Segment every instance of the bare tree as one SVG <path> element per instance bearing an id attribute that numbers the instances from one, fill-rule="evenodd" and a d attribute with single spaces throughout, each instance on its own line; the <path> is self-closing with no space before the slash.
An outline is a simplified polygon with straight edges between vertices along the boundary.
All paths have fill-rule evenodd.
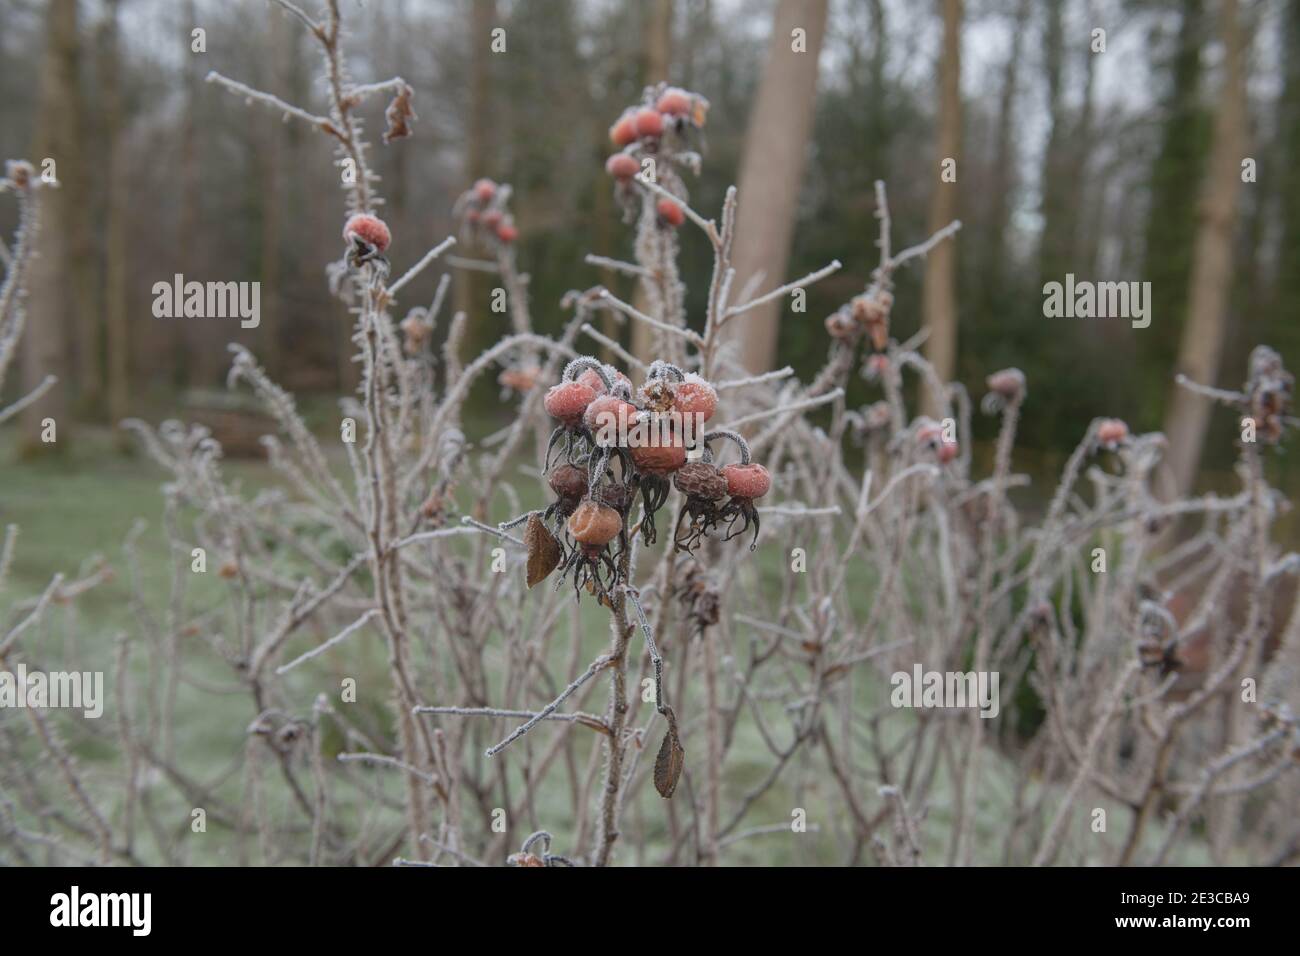
<path id="1" fill-rule="evenodd" d="M 1246 103 L 1248 30 L 1239 12 L 1237 0 L 1224 0 L 1220 12 L 1220 36 L 1224 47 L 1223 80 L 1215 114 L 1212 151 L 1202 192 L 1199 226 L 1195 242 L 1189 290 L 1189 307 L 1176 364 L 1177 372 L 1199 382 L 1215 382 L 1226 331 L 1228 298 L 1232 283 L 1232 243 L 1242 182 L 1240 165 L 1248 139 Z M 1210 405 L 1204 397 L 1176 387 L 1169 402 L 1164 431 L 1170 443 L 1168 465 L 1178 494 L 1185 494 L 1192 486 L 1208 426 Z"/>
<path id="2" fill-rule="evenodd" d="M 648 85 L 671 81 L 673 37 L 672 30 L 674 0 L 650 0 L 646 27 L 644 49 L 644 82 Z M 653 330 L 643 324 L 636 324 L 632 330 L 632 353 L 647 363 L 653 356 Z M 647 310 L 649 306 L 643 285 L 638 284 L 633 303 L 638 309 Z"/>
<path id="3" fill-rule="evenodd" d="M 778 0 L 766 64 L 750 118 L 739 180 L 739 193 L 743 200 L 738 215 L 734 254 L 737 290 L 761 278 L 779 281 L 786 273 L 799 189 L 802 184 L 809 137 L 812 126 L 820 54 L 828 12 L 827 0 Z M 742 328 L 729 329 L 734 339 L 740 339 L 741 362 L 754 373 L 771 369 L 775 358 L 781 304 L 774 300 L 755 308 Z"/>
<path id="4" fill-rule="evenodd" d="M 955 278 L 955 250 L 953 244 L 941 244 L 934 250 L 932 260 L 924 275 L 922 291 L 922 311 L 925 328 L 930 331 L 925 353 L 942 381 L 953 377 L 956 362 L 957 326 Z M 938 74 L 939 105 L 936 150 L 939 163 L 959 160 L 961 133 L 960 71 L 962 0 L 941 0 L 943 27 L 943 45 Z M 939 178 L 931 197 L 928 220 L 931 231 L 937 231 L 954 219 L 957 206 L 957 185 Z M 929 415 L 937 412 L 933 403 L 924 406 Z"/>
<path id="5" fill-rule="evenodd" d="M 76 216 L 70 208 L 75 198 L 67 188 L 52 191 L 45 200 L 45 223 L 39 234 L 37 252 L 30 271 L 31 317 L 24 345 L 22 367 L 24 391 L 34 390 L 49 373 L 58 376 L 62 383 L 28 406 L 23 417 L 24 447 L 28 452 L 59 449 L 66 441 L 69 427 L 66 383 L 68 362 L 68 322 L 72 304 L 67 272 L 72 252 L 72 235 L 69 224 Z M 47 45 L 40 78 L 40 118 L 34 158 L 38 164 L 53 159 L 56 171 L 67 166 L 77 147 L 78 133 L 73 107 L 77 83 L 78 29 L 76 0 L 52 0 L 46 12 Z M 60 441 L 49 445 L 41 441 L 42 421 L 52 417 L 58 425 Z"/>
<path id="6" fill-rule="evenodd" d="M 126 278 L 128 247 L 126 236 L 126 219 L 128 211 L 128 172 L 126 168 L 120 61 L 119 0 L 106 0 L 102 28 L 102 77 L 109 161 L 106 178 L 108 182 L 108 205 L 106 230 L 105 335 L 108 356 L 107 395 L 110 423 L 115 424 L 127 417 L 129 400 L 129 327 L 127 315 Z"/>

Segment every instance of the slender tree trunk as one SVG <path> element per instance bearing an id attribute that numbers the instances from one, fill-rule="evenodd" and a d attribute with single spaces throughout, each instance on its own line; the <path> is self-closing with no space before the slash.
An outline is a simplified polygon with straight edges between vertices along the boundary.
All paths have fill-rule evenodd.
<path id="1" fill-rule="evenodd" d="M 76 380 L 71 391 L 77 397 L 77 409 L 80 414 L 96 419 L 101 418 L 104 377 L 102 370 L 102 318 L 99 308 L 100 275 L 94 224 L 98 191 L 92 186 L 94 131 L 98 125 L 95 113 L 87 102 L 78 73 L 79 54 L 73 64 L 71 98 L 66 105 L 71 114 L 69 123 L 74 136 L 73 146 L 58 163 L 62 180 L 70 258 L 65 265 L 64 281 L 70 285 L 73 313 L 68 329 L 75 337 L 73 352 L 76 360 Z"/>
<path id="2" fill-rule="evenodd" d="M 819 58 L 829 9 L 826 0 L 778 0 L 765 67 L 750 117 L 739 181 L 739 205 L 733 261 L 737 277 L 731 288 L 741 290 L 757 275 L 763 275 L 766 287 L 784 282 L 815 108 Z M 774 367 L 782 303 L 772 301 L 727 326 L 731 338 L 740 343 L 740 361 L 752 372 L 759 373 Z"/>
<path id="3" fill-rule="evenodd" d="M 983 248 L 984 266 L 981 270 L 985 314 L 996 314 L 996 300 L 1003 293 L 1010 215 L 1009 199 L 1017 180 L 1014 166 L 1016 153 L 1014 113 L 1025 30 L 1024 24 L 1030 12 L 1029 0 L 1018 0 L 1014 22 L 1008 27 L 1011 32 L 1011 47 L 1004 69 L 997 118 L 994 163 L 989 190 Z"/>
<path id="4" fill-rule="evenodd" d="M 962 0 L 940 0 L 943 24 L 943 46 L 938 75 L 939 99 L 937 154 L 934 171 L 936 183 L 931 199 L 928 220 L 930 232 L 937 231 L 956 218 L 958 187 L 956 182 L 944 182 L 939 177 L 941 163 L 951 158 L 959 167 L 961 132 L 960 71 Z M 954 376 L 956 362 L 957 332 L 955 247 L 954 243 L 942 243 L 930 254 L 923 277 L 922 296 L 923 323 L 930 333 L 925 347 L 927 357 L 941 380 L 946 382 Z M 935 399 L 927 393 L 925 399 L 927 414 L 936 414 Z"/>
<path id="5" fill-rule="evenodd" d="M 68 414 L 68 334 L 73 295 L 69 285 L 69 268 L 73 245 L 72 227 L 77 213 L 70 208 L 76 196 L 66 186 L 45 193 L 43 219 L 29 281 L 29 313 L 22 353 L 22 380 L 25 392 L 35 388 L 50 374 L 57 376 L 60 382 L 22 413 L 22 445 L 25 453 L 53 452 L 66 447 L 71 425 Z M 39 171 L 46 159 L 54 160 L 56 176 L 74 165 L 79 133 L 72 104 L 76 96 L 76 64 L 78 53 L 77 0 L 50 0 L 47 8 L 46 47 L 41 69 L 39 121 L 33 158 Z M 49 444 L 42 441 L 45 419 L 55 419 L 57 443 Z"/>
<path id="6" fill-rule="evenodd" d="M 1069 257 L 1065 250 L 1064 225 L 1070 185 L 1063 173 L 1063 154 L 1068 135 L 1068 125 L 1064 100 L 1064 48 L 1063 3 L 1045 4 L 1043 36 L 1043 65 L 1047 94 L 1047 108 L 1050 130 L 1042 161 L 1040 213 L 1043 225 L 1038 248 L 1039 283 L 1060 279 Z"/>
<path id="7" fill-rule="evenodd" d="M 1150 170 L 1149 203 L 1143 239 L 1142 278 L 1151 282 L 1152 316 L 1164 316 L 1143 332 L 1143 353 L 1148 360 L 1169 368 L 1176 360 L 1179 336 L 1187 310 L 1198 209 L 1190 193 L 1204 178 L 1209 147 L 1211 119 L 1201 100 L 1202 53 L 1208 21 L 1205 0 L 1179 0 L 1181 21 L 1168 64 L 1169 89 L 1160 106 L 1164 117 L 1160 148 Z M 1141 380 L 1135 384 L 1142 407 L 1152 409 L 1144 428 L 1154 427 L 1167 412 L 1168 382 Z"/>
<path id="8" fill-rule="evenodd" d="M 1278 257 L 1278 270 L 1275 293 L 1277 314 L 1288 315 L 1300 314 L 1300 183 L 1294 175 L 1279 177 L 1280 204 L 1282 223 L 1282 234 Z M 1300 152 L 1300 0 L 1290 0 L 1283 20 L 1285 37 L 1285 82 L 1277 104 L 1280 154 L 1287 167 Z M 1296 343 L 1300 338 L 1294 325 L 1282 332 L 1287 346 Z"/>
<path id="9" fill-rule="evenodd" d="M 196 251 L 200 249 L 200 160 L 198 146 L 197 116 L 199 107 L 201 78 L 199 57 L 189 52 L 191 43 L 191 30 L 197 26 L 197 12 L 193 0 L 187 0 L 182 7 L 177 40 L 187 52 L 183 63 L 185 94 L 185 104 L 181 120 L 180 175 L 182 184 L 178 224 L 177 254 L 181 269 L 196 259 Z M 172 383 L 176 387 L 191 385 L 205 364 L 200 359 L 202 352 L 199 324 L 173 319 L 163 321 L 175 356 Z"/>
<path id="10" fill-rule="evenodd" d="M 1246 54 L 1248 37 L 1235 0 L 1221 0 L 1220 33 L 1224 49 L 1223 82 L 1215 112 L 1212 150 L 1202 194 L 1189 289 L 1188 319 L 1182 335 L 1176 370 L 1203 384 L 1214 385 L 1227 326 L 1228 295 L 1232 287 L 1233 239 L 1242 181 L 1240 163 L 1247 147 Z M 1192 490 L 1211 410 L 1206 399 L 1174 386 L 1163 431 L 1170 442 L 1167 462 L 1179 497 Z"/>
<path id="11" fill-rule="evenodd" d="M 671 80 L 673 38 L 672 34 L 673 12 L 673 0 L 649 0 L 648 21 L 646 25 L 644 51 L 644 83 L 648 85 Z M 631 352 L 646 363 L 653 359 L 652 350 L 653 330 L 645 323 L 635 322 L 632 327 Z M 644 312 L 650 309 L 642 284 L 638 282 L 635 290 L 633 302 L 634 306 Z"/>
<path id="12" fill-rule="evenodd" d="M 260 323 L 257 331 L 262 361 L 272 376 L 278 379 L 284 376 L 280 334 L 282 321 L 281 268 L 282 197 L 280 174 L 284 125 L 280 117 L 271 114 L 260 119 L 265 129 L 262 150 L 261 189 L 260 204 L 262 218 L 260 244 Z M 289 31 L 297 27 L 274 15 L 268 25 L 268 44 L 272 54 L 268 64 L 268 74 L 275 78 L 278 66 L 288 58 L 284 47 Z M 268 88 L 279 88 L 277 83 L 267 83 Z"/>
<path id="13" fill-rule="evenodd" d="M 491 159 L 493 148 L 493 131 L 490 34 L 497 21 L 495 0 L 468 0 L 469 14 L 470 71 L 468 112 L 465 125 L 464 185 L 467 189 L 476 178 L 489 175 L 495 171 Z M 454 278 L 453 301 L 455 311 L 464 312 L 473 319 L 482 302 L 484 283 L 481 276 L 471 270 L 459 270 Z M 471 330 L 489 328 L 489 323 L 470 321 L 470 345 L 481 344 Z"/>
<path id="14" fill-rule="evenodd" d="M 106 229 L 106 257 L 105 302 L 107 359 L 107 395 L 110 424 L 114 428 L 129 415 L 129 329 L 127 313 L 126 282 L 128 247 L 126 228 L 129 184 L 125 158 L 120 59 L 119 0 L 106 0 L 102 73 L 105 120 L 108 144 L 109 166 L 105 176 L 109 190 Z M 125 433 L 116 432 L 125 441 Z"/>

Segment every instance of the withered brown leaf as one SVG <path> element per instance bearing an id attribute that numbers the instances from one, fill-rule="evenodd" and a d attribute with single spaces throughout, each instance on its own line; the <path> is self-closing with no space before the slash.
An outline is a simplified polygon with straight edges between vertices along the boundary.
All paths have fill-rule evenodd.
<path id="1" fill-rule="evenodd" d="M 385 115 L 388 125 L 383 135 L 383 142 L 387 144 L 398 138 L 403 138 L 411 135 L 409 121 L 418 119 L 411 106 L 413 91 L 409 85 L 403 84 L 399 87 L 398 92 L 387 108 Z"/>
<path id="2" fill-rule="evenodd" d="M 669 725 L 656 759 L 654 769 L 654 781 L 656 789 L 663 798 L 667 799 L 672 797 L 679 780 L 684 764 L 685 752 L 679 742 L 675 718 L 670 707 L 664 709 Z"/>
<path id="3" fill-rule="evenodd" d="M 527 549 L 526 582 L 529 589 L 543 580 L 558 566 L 562 554 L 560 545 L 536 513 L 529 517 L 524 534 L 524 542 Z"/>

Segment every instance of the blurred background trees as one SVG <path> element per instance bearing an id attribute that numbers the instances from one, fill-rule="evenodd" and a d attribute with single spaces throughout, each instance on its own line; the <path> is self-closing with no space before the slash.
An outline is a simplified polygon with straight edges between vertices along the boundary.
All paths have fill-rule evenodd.
<path id="1" fill-rule="evenodd" d="M 453 198 L 480 174 L 510 182 L 539 330 L 557 329 L 563 292 L 605 281 L 630 296 L 628 282 L 582 263 L 585 252 L 627 255 L 632 231 L 615 217 L 603 168 L 608 126 L 646 83 L 665 77 L 711 99 L 703 176 L 689 184 L 696 207 L 715 216 L 728 184 L 741 183 L 740 261 L 773 284 L 839 258 L 846 268 L 809 292 L 807 313 L 781 308 L 746 325 L 745 354 L 754 365 L 790 363 L 805 376 L 821 364 L 828 346 L 821 319 L 862 287 L 876 258 L 873 180 L 889 182 L 896 237 L 915 240 L 940 218 L 961 217 L 965 227 L 921 293 L 919 269 L 901 275 L 893 327 L 902 338 L 931 323 L 931 348 L 974 393 L 990 370 L 1016 364 L 1030 380 L 1021 442 L 1043 454 L 1022 469 L 1052 468 L 1094 415 L 1120 414 L 1141 430 L 1168 426 L 1203 484 L 1223 481 L 1235 423 L 1171 404 L 1171 379 L 1179 364 L 1233 386 L 1254 343 L 1271 342 L 1294 364 L 1300 287 L 1300 183 L 1289 171 L 1300 142 L 1300 0 L 938 0 L 921 4 L 896 0 L 535 0 L 370 0 L 348 44 L 375 75 L 403 74 L 416 90 L 415 138 L 374 150 L 400 264 L 450 233 Z M 328 396 L 353 386 L 346 311 L 325 294 L 320 265 L 340 255 L 336 169 L 303 129 L 239 108 L 202 81 L 211 57 L 290 100 L 320 100 L 320 82 L 301 31 L 267 21 L 262 0 L 0 0 L 0 157 L 55 158 L 63 187 L 49 207 L 26 347 L 28 379 L 53 371 L 65 382 L 28 415 L 97 428 L 126 415 L 175 415 L 195 393 L 221 385 L 230 339 L 248 344 L 291 390 Z M 246 331 L 230 320 L 154 319 L 151 285 L 179 273 L 188 279 L 262 282 L 262 328 Z M 1045 319 L 1041 286 L 1070 272 L 1082 280 L 1150 280 L 1154 298 L 1152 327 L 1135 331 L 1124 319 Z M 487 308 L 490 277 L 457 272 L 454 301 L 470 313 L 472 341 L 481 345 L 505 331 L 508 318 Z M 683 274 L 699 321 L 710 254 L 686 232 Z M 789 21 L 807 29 L 807 54 L 790 54 Z M 959 155 L 956 184 L 940 183 L 938 158 Z M 432 297 L 436 273 L 409 288 L 414 301 Z M 849 395 L 855 406 L 879 397 L 864 380 Z M 489 52 L 492 28 L 506 30 L 506 53 Z M 497 412 L 491 391 L 475 397 L 483 415 Z M 1246 155 L 1256 162 L 1256 182 L 1239 179 Z M 206 53 L 193 50 L 194 29 L 204 30 Z M 1096 27 L 1105 30 L 1105 52 L 1094 52 Z"/>

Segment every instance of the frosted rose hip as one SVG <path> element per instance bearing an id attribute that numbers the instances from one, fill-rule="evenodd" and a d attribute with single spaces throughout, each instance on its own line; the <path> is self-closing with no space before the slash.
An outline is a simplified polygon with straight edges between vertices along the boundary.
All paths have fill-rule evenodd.
<path id="1" fill-rule="evenodd" d="M 675 473 L 673 481 L 676 488 L 684 494 L 711 501 L 715 501 L 728 493 L 728 483 L 726 477 L 712 464 L 700 461 L 686 463 Z"/>
<path id="2" fill-rule="evenodd" d="M 639 164 L 634 157 L 625 153 L 618 153 L 609 157 L 606 163 L 606 172 L 616 179 L 625 181 L 630 179 L 636 175 L 640 168 Z"/>
<path id="3" fill-rule="evenodd" d="M 727 481 L 727 491 L 733 497 L 751 500 L 765 496 L 771 487 L 771 475 L 765 467 L 758 463 L 734 464 L 725 466 L 720 470 Z"/>
<path id="4" fill-rule="evenodd" d="M 517 239 L 519 234 L 516 226 L 510 222 L 501 222 L 496 229 L 496 235 L 499 240 L 504 243 L 512 243 Z"/>
<path id="5" fill-rule="evenodd" d="M 586 469 L 566 463 L 558 466 L 553 470 L 549 478 L 550 487 L 557 497 L 575 500 L 580 498 L 586 493 L 588 485 L 588 473 Z"/>
<path id="6" fill-rule="evenodd" d="M 674 393 L 674 409 L 684 416 L 699 414 L 704 421 L 708 421 L 716 411 L 718 400 L 717 394 L 712 385 L 697 376 L 690 376 L 683 382 L 675 386 Z"/>
<path id="7" fill-rule="evenodd" d="M 605 385 L 600 376 L 594 369 L 588 368 L 576 377 L 576 381 L 586 384 L 598 395 L 603 395 L 606 391 Z M 615 386 L 620 383 L 625 384 L 630 393 L 631 383 L 627 376 L 615 370 L 611 377 Z M 610 370 L 606 367 L 606 375 L 609 376 Z"/>
<path id="8" fill-rule="evenodd" d="M 661 95 L 656 104 L 657 110 L 661 113 L 677 116 L 685 116 L 691 112 L 691 97 L 687 92 L 679 88 L 669 88 Z"/>
<path id="9" fill-rule="evenodd" d="M 663 444 L 646 444 L 630 447 L 629 451 L 636 468 L 643 473 L 659 477 L 665 477 L 682 467 L 686 462 L 686 449 L 678 440 Z"/>
<path id="10" fill-rule="evenodd" d="M 611 141 L 615 146 L 622 147 L 629 145 L 636 140 L 637 136 L 632 112 L 628 111 L 621 116 L 610 129 L 609 133 Z"/>
<path id="11" fill-rule="evenodd" d="M 628 430 L 634 426 L 637 410 L 634 405 L 616 397 L 607 395 L 598 395 L 587 407 L 584 413 L 583 422 L 596 438 L 597 443 L 603 446 L 614 446 L 619 444 L 620 435 L 626 435 Z"/>
<path id="12" fill-rule="evenodd" d="M 669 226 L 678 227 L 683 224 L 685 217 L 682 207 L 678 204 L 664 197 L 657 204 L 656 209 L 660 219 Z"/>
<path id="13" fill-rule="evenodd" d="M 581 503 L 570 517 L 567 524 L 569 532 L 575 540 L 585 545 L 600 547 L 606 545 L 617 536 L 622 529 L 622 521 L 617 511 L 610 507 L 587 499 Z"/>
<path id="14" fill-rule="evenodd" d="M 343 232 L 344 239 L 350 241 L 355 238 L 361 240 L 381 252 L 387 249 L 391 241 L 391 234 L 387 225 L 380 218 L 367 214 L 355 214 L 347 220 Z"/>
<path id="15" fill-rule="evenodd" d="M 1097 438 L 1100 444 L 1107 447 L 1113 447 L 1126 440 L 1129 434 L 1128 426 L 1123 421 L 1116 419 L 1107 419 L 1102 421 L 1098 427 Z"/>
<path id="16" fill-rule="evenodd" d="M 1025 376 L 1019 369 L 1009 368 L 994 373 L 988 377 L 986 383 L 989 389 L 1009 400 L 1021 394 L 1025 387 Z"/>
<path id="17" fill-rule="evenodd" d="M 496 193 L 496 183 L 489 179 L 481 178 L 474 183 L 473 190 L 476 197 L 480 202 L 486 203 L 490 201 Z"/>
<path id="18" fill-rule="evenodd" d="M 575 427 L 581 422 L 586 408 L 596 397 L 595 392 L 588 386 L 579 382 L 571 381 L 560 383 L 549 389 L 544 399 L 544 407 L 548 414 L 568 426 Z"/>
<path id="19" fill-rule="evenodd" d="M 660 113 L 652 109 L 645 108 L 638 111 L 633 120 L 635 132 L 638 137 L 653 137 L 661 135 L 663 128 L 663 119 Z"/>

